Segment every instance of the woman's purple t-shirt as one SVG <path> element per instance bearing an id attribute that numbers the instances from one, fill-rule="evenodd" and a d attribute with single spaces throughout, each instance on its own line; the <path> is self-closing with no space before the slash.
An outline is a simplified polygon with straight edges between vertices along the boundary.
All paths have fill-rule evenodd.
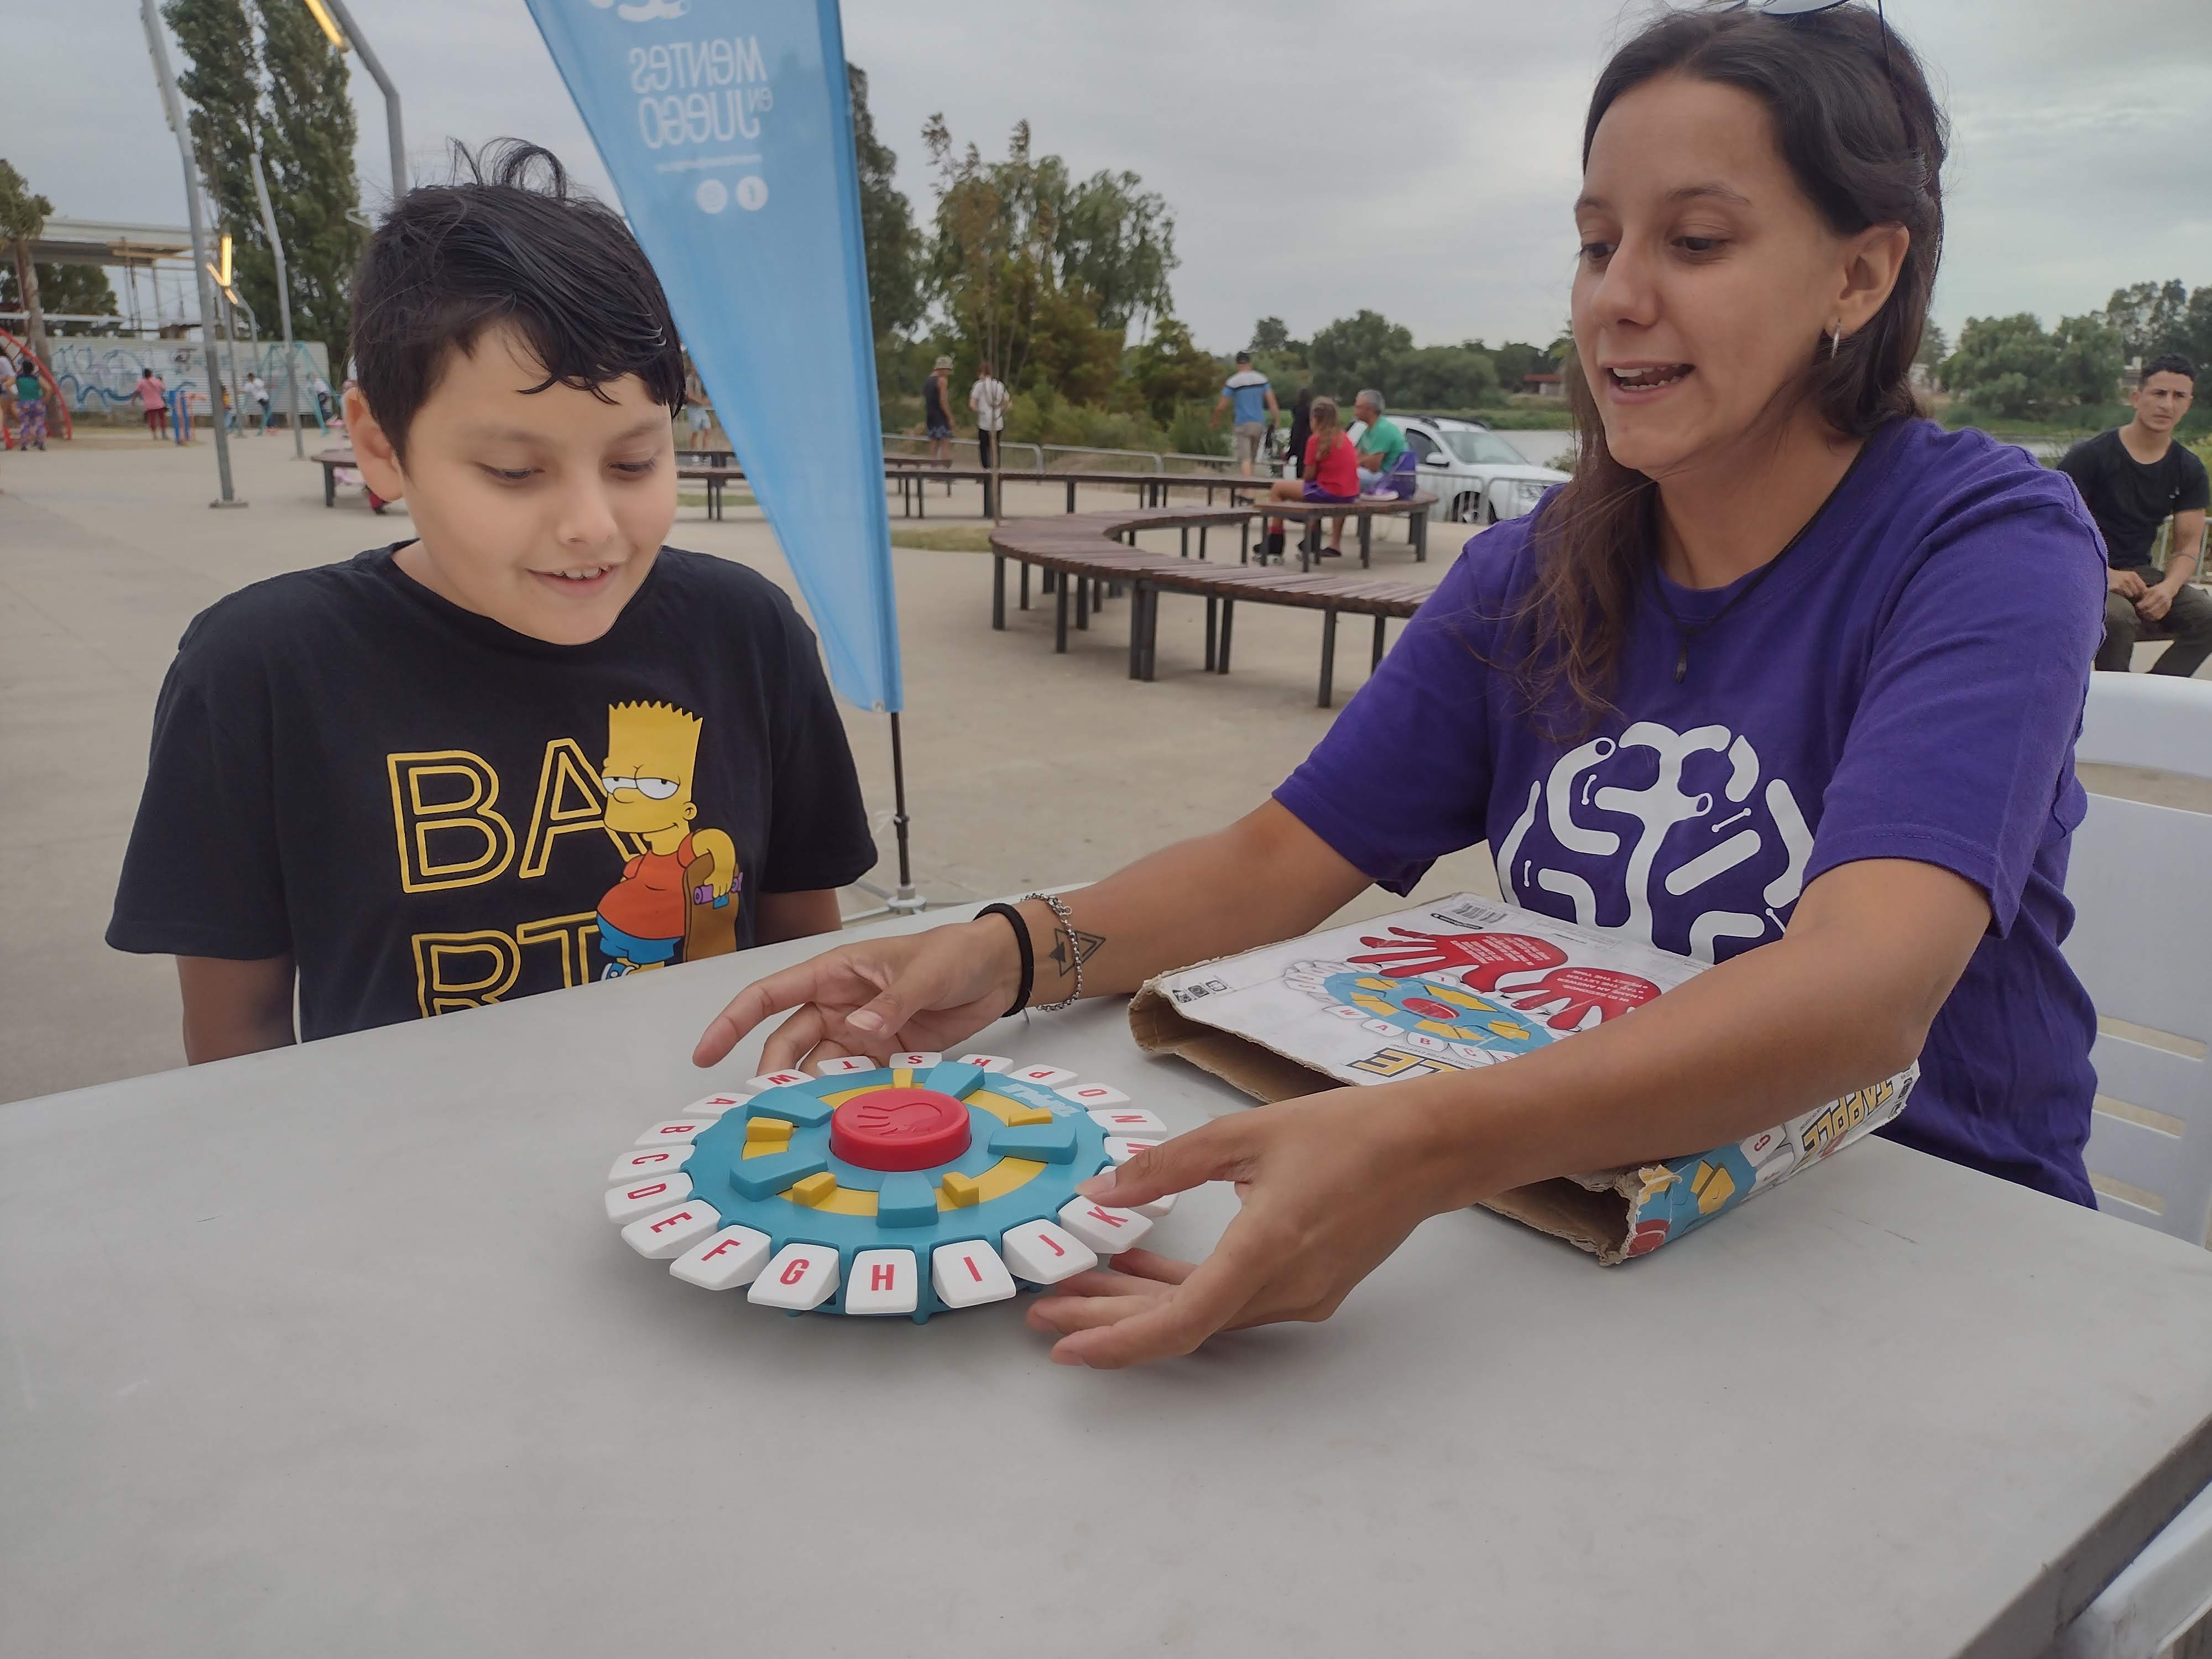
<path id="1" fill-rule="evenodd" d="M 1684 636 L 1646 588 L 1620 658 L 1614 713 L 1576 742 L 1547 741 L 1522 714 L 1494 641 L 1533 574 L 1532 514 L 1474 538 L 1376 672 L 1275 798 L 1352 863 L 1391 891 L 1408 892 L 1436 857 L 1487 839 L 1506 897 L 1533 910 L 1607 928 L 1701 960 L 1722 959 L 1779 938 L 1803 886 L 1838 865 L 1867 859 L 1910 859 L 1955 871 L 1989 895 L 1992 924 L 1931 1027 L 1910 1108 L 1882 1133 L 1904 1144 L 2082 1203 L 2094 1203 L 2081 1159 L 2095 1085 L 2088 1060 L 2095 1013 L 2058 950 L 2074 915 L 2063 890 L 2070 834 L 2086 805 L 2071 758 L 2104 613 L 2104 559 L 2095 531 L 2069 479 L 1983 434 L 1900 419 L 1882 428 L 1803 538 L 1755 589 L 1685 590 L 1652 572 L 1674 617 L 1692 626 L 1741 601 L 1688 641 L 1686 677 L 1674 678 Z"/>

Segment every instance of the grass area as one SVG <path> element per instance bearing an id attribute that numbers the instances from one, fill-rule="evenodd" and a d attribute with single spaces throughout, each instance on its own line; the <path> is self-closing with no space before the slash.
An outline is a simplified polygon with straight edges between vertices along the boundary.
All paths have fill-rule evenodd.
<path id="1" fill-rule="evenodd" d="M 908 526 L 894 521 L 890 538 L 893 546 L 923 550 L 972 552 L 989 552 L 990 527 L 987 526 Z"/>
<path id="2" fill-rule="evenodd" d="M 755 498 L 750 492 L 734 489 L 725 489 L 722 498 L 724 507 L 752 506 L 757 504 Z M 708 495 L 704 492 L 679 491 L 678 501 L 679 506 L 694 507 L 705 507 L 708 501 Z"/>

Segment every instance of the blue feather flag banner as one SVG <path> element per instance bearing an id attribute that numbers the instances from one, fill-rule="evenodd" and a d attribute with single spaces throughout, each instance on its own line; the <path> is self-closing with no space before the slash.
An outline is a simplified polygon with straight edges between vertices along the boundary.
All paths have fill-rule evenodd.
<path id="1" fill-rule="evenodd" d="M 630 225 L 665 285 L 683 338 L 814 617 L 836 690 L 862 708 L 899 711 L 902 692 L 878 398 L 847 73 L 837 0 L 526 0 L 617 188 Z"/>

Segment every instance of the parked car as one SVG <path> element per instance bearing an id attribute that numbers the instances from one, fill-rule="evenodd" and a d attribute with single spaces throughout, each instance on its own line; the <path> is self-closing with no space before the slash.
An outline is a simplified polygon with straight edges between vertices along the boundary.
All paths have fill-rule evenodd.
<path id="1" fill-rule="evenodd" d="M 1448 521 L 1491 524 L 1527 514 L 1551 485 L 1566 482 L 1569 475 L 1555 469 L 1530 465 L 1509 441 L 1476 422 L 1447 418 L 1394 416 L 1416 455 L 1420 487 L 1437 496 L 1439 512 Z"/>

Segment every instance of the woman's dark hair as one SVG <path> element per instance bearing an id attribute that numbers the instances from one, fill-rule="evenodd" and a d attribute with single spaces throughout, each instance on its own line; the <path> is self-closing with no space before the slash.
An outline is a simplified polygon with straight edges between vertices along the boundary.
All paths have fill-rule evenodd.
<path id="1" fill-rule="evenodd" d="M 1308 414 L 1316 394 L 1310 384 L 1299 387 L 1293 404 L 1293 411 L 1295 415 L 1304 416 Z"/>
<path id="2" fill-rule="evenodd" d="M 619 214 L 569 187 L 565 170 L 550 150 L 515 140 L 499 140 L 475 156 L 455 143 L 453 183 L 409 190 L 369 240 L 355 283 L 351 350 L 369 407 L 402 457 L 408 428 L 455 351 L 469 352 L 485 328 L 504 323 L 515 326 L 547 375 L 532 392 L 560 383 L 606 398 L 604 386 L 629 374 L 640 377 L 653 399 L 675 411 L 684 407 L 685 378 L 681 345 L 660 282 Z"/>
<path id="3" fill-rule="evenodd" d="M 1586 118 L 1582 154 L 1585 167 L 1600 121 L 1616 100 L 1637 86 L 1668 73 L 1740 88 L 1768 110 L 1778 149 L 1800 188 L 1838 235 L 1893 223 L 1909 231 L 1909 247 L 1892 293 L 1875 318 L 1829 353 L 1826 337 L 1808 341 L 1799 397 L 1810 401 L 1837 432 L 1862 438 L 1893 416 L 1923 412 L 1911 382 L 1940 258 L 1943 220 L 1940 176 L 1947 149 L 1946 124 L 1913 52 L 1871 9 L 1853 3 L 1813 14 L 1772 17 L 1747 8 L 1674 10 L 1657 18 L 1616 51 L 1596 82 Z M 1532 715 L 1564 734 L 1584 731 L 1609 709 L 1619 656 L 1655 546 L 1655 483 L 1611 455 L 1595 398 L 1577 362 L 1565 372 L 1576 436 L 1571 479 L 1547 505 L 1534 530 L 1536 577 L 1512 620 L 1518 641 L 1510 666 Z"/>

